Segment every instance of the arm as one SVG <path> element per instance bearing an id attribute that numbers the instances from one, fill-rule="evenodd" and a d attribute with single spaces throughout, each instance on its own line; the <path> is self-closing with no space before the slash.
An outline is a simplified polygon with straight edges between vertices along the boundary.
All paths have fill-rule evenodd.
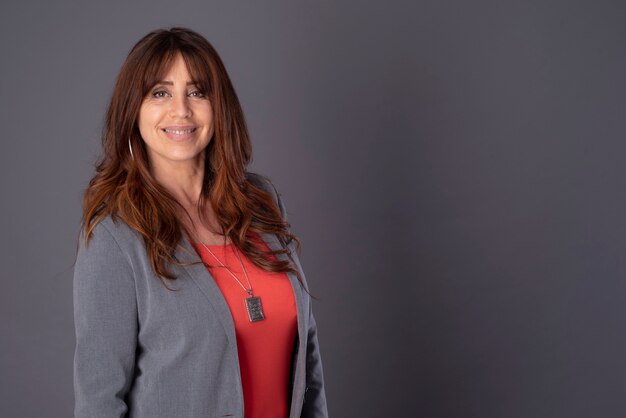
<path id="1" fill-rule="evenodd" d="M 316 322 L 313 313 L 311 300 L 309 303 L 309 326 L 307 338 L 306 369 L 306 387 L 302 412 L 300 417 L 307 418 L 324 418 L 328 417 L 327 405 L 324 386 L 323 370 L 318 339 Z M 287 216 L 286 209 L 282 201 L 278 192 L 271 182 L 268 181 L 274 190 L 279 208 L 284 219 L 287 220 Z"/>
<path id="2" fill-rule="evenodd" d="M 76 343 L 74 364 L 75 418 L 118 418 L 126 415 L 128 408 L 124 398 L 131 386 L 134 368 L 138 326 L 135 287 L 131 266 L 114 238 L 101 222 L 95 229 L 87 247 L 83 246 L 83 237 L 81 233 L 74 273 L 73 288 Z"/>

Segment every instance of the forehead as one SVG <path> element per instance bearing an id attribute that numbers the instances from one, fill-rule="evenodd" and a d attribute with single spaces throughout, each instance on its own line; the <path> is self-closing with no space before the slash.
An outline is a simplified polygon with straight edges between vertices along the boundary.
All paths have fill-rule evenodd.
<path id="1" fill-rule="evenodd" d="M 166 64 L 161 73 L 161 81 L 175 81 L 173 80 L 191 81 L 193 80 L 186 63 L 182 55 L 178 52 L 170 62 Z"/>
<path id="2" fill-rule="evenodd" d="M 178 53 L 172 57 L 165 57 L 158 67 L 158 69 L 148 81 L 148 84 L 161 84 L 165 82 L 171 82 L 175 80 L 191 81 L 192 77 L 183 57 L 180 53 Z"/>
<path id="3" fill-rule="evenodd" d="M 211 87 L 210 76 L 207 63 L 197 54 L 190 52 L 184 54 L 180 51 L 171 50 L 153 58 L 150 63 L 144 76 L 143 95 L 148 94 L 150 90 L 156 85 L 165 81 L 175 81 L 192 82 L 200 88 L 210 93 Z"/>

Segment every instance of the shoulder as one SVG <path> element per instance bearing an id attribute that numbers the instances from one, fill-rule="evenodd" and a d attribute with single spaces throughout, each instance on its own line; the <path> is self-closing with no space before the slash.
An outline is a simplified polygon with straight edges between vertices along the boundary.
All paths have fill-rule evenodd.
<path id="1" fill-rule="evenodd" d="M 246 172 L 246 178 L 250 183 L 267 191 L 267 189 L 273 187 L 271 182 L 267 176 L 258 173 L 250 172 Z"/>
<path id="2" fill-rule="evenodd" d="M 85 242 L 83 229 L 80 234 L 75 264 L 75 279 L 86 280 L 95 280 L 101 277 L 119 277 L 123 281 L 122 277 L 134 277 L 134 272 L 143 271 L 145 266 L 149 266 L 148 254 L 145 248 L 144 238 L 120 218 L 113 219 L 109 214 L 95 225 L 89 240 Z M 107 281 L 113 280 L 109 278 Z"/>
<path id="3" fill-rule="evenodd" d="M 109 277 L 128 277 L 131 271 L 131 246 L 124 237 L 123 227 L 113 222 L 111 218 L 107 217 L 98 222 L 93 229 L 89 239 L 85 242 L 85 230 L 82 228 L 79 238 L 78 249 L 74 266 L 74 282 L 77 289 L 93 288 L 97 287 L 96 281 L 103 277 L 108 277 L 107 281 L 113 280 Z"/>
<path id="4" fill-rule="evenodd" d="M 130 249 L 143 241 L 138 233 L 119 217 L 114 218 L 109 214 L 96 224 L 86 246 L 89 247 L 93 245 L 103 251 L 107 252 L 115 250 L 127 255 L 130 253 Z M 79 246 L 83 248 L 84 242 L 84 228 L 81 232 Z"/>
<path id="5" fill-rule="evenodd" d="M 278 191 L 272 182 L 267 176 L 256 173 L 251 172 L 247 172 L 246 177 L 249 182 L 263 190 L 268 193 L 273 197 L 275 201 L 278 201 L 279 197 Z"/>

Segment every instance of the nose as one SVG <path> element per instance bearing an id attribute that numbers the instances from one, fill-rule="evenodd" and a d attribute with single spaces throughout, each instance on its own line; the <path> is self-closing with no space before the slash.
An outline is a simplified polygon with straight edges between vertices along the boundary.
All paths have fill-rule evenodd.
<path id="1" fill-rule="evenodd" d="M 172 98 L 170 102 L 170 116 L 175 117 L 181 118 L 185 118 L 191 116 L 191 109 L 189 105 L 188 98 L 184 95 L 178 95 Z"/>

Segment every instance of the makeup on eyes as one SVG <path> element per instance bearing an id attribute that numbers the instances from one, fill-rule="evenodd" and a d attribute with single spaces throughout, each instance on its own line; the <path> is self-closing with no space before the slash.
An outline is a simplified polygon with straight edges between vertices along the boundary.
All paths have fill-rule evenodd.
<path id="1" fill-rule="evenodd" d="M 165 89 L 160 86 L 158 86 L 152 90 L 150 94 L 152 97 L 159 98 L 164 97 L 163 95 L 157 96 L 157 94 L 171 94 L 168 89 Z M 199 89 L 194 86 L 194 88 L 188 91 L 187 94 L 189 96 L 199 98 L 204 98 L 205 94 Z"/>

